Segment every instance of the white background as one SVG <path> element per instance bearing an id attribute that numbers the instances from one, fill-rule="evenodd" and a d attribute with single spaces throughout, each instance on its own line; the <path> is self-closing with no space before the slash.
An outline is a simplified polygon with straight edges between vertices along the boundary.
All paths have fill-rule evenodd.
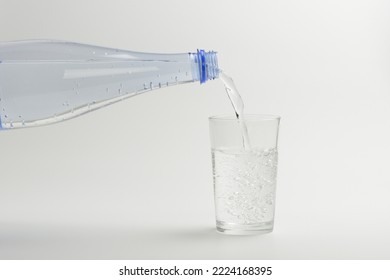
<path id="1" fill-rule="evenodd" d="M 175 0 L 99 1 L 56 1 L 42 0 L 30 1 L 0 0 L 0 41 L 43 38 L 59 39 L 145 52 L 173 53 L 194 51 L 199 48 L 217 50 L 220 67 L 233 76 L 246 104 L 246 112 L 276 114 L 281 116 L 276 220 L 274 232 L 267 235 L 243 237 L 219 235 L 214 229 L 214 210 L 207 116 L 233 112 L 219 80 L 202 85 L 191 84 L 154 91 L 60 124 L 45 127 L 0 132 L 0 259 L 352 259 L 390 259 L 390 181 L 389 177 L 390 107 L 390 1 L 181 1 Z"/>

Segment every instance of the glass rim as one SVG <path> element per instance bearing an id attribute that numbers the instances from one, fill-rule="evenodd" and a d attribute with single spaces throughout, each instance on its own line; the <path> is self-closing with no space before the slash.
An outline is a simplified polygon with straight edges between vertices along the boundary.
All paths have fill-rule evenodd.
<path id="1" fill-rule="evenodd" d="M 277 115 L 265 114 L 245 114 L 239 117 L 245 121 L 278 121 L 282 118 L 281 117 Z M 222 115 L 217 115 L 208 117 L 209 121 L 237 121 L 237 119 L 236 115 L 230 114 L 226 114 Z"/>

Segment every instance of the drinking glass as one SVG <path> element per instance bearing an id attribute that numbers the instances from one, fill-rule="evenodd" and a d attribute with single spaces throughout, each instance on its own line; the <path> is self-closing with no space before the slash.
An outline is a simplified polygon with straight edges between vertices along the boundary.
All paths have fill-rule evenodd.
<path id="1" fill-rule="evenodd" d="M 217 230 L 223 233 L 241 235 L 265 233 L 272 232 L 274 223 L 276 181 L 278 157 L 277 145 L 280 117 L 269 115 L 245 115 L 237 119 L 235 115 L 209 117 L 213 169 L 215 209 Z"/>

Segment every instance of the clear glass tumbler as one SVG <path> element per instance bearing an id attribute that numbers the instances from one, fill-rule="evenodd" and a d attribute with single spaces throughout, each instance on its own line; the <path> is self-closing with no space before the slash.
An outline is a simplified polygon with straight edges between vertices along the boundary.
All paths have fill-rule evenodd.
<path id="1" fill-rule="evenodd" d="M 272 232 L 274 223 L 276 180 L 278 156 L 277 146 L 280 117 L 269 115 L 246 115 L 237 120 L 236 116 L 215 116 L 209 118 L 210 133 L 212 154 L 216 219 L 217 229 L 221 233 L 242 235 Z"/>

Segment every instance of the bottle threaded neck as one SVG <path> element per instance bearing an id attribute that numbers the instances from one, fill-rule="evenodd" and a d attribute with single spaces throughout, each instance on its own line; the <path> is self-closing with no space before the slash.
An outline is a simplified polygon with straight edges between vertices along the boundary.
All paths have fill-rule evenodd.
<path id="1" fill-rule="evenodd" d="M 199 50 L 195 53 L 190 54 L 193 58 L 197 66 L 195 73 L 199 75 L 196 75 L 201 84 L 206 82 L 207 80 L 211 80 L 215 79 L 219 77 L 219 70 L 218 66 L 217 53 L 213 51 L 211 51 L 207 52 L 203 50 Z"/>

